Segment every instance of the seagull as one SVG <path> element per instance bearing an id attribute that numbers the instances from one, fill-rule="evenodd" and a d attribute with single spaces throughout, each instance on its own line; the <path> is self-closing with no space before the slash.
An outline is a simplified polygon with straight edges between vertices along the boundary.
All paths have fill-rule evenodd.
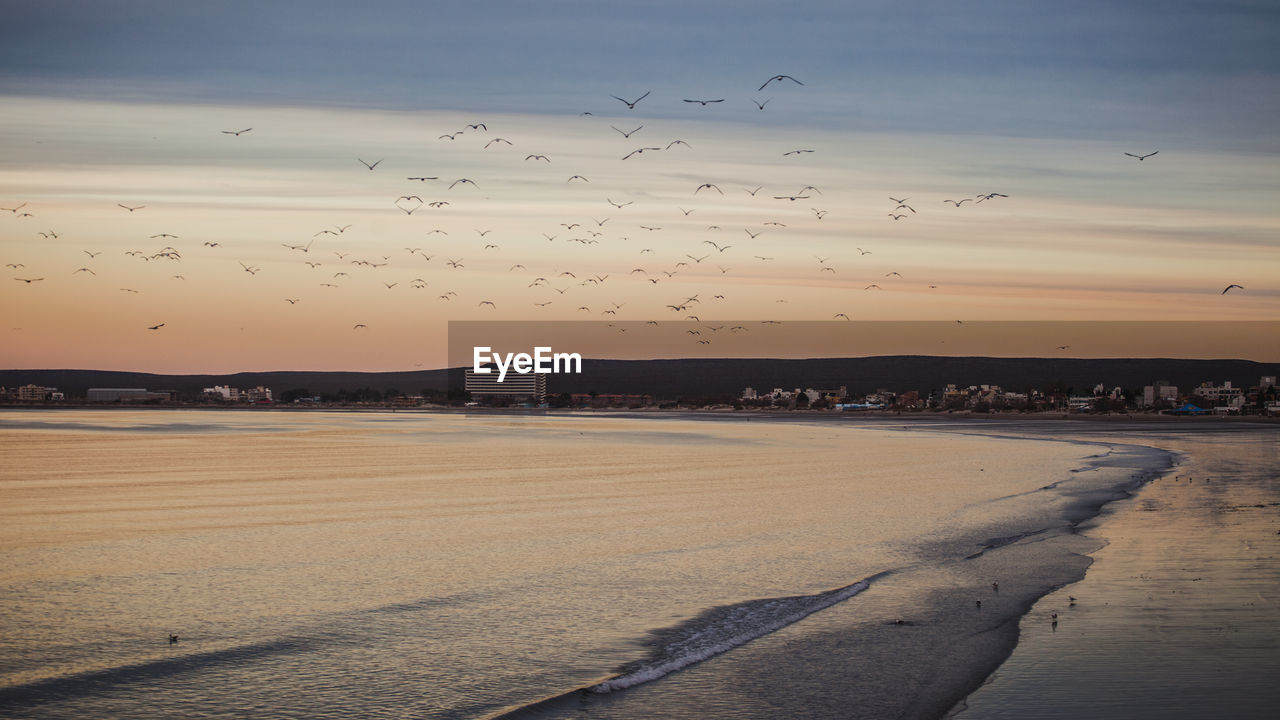
<path id="1" fill-rule="evenodd" d="M 758 110 L 763 110 L 765 106 L 770 102 L 772 98 L 771 98 L 761 102 L 757 101 L 754 99 L 750 100 L 757 106 Z"/>
<path id="2" fill-rule="evenodd" d="M 959 201 L 951 200 L 944 200 L 944 203 L 951 203 L 957 208 L 965 202 L 972 201 L 972 198 L 966 198 Z"/>
<path id="3" fill-rule="evenodd" d="M 101 254 L 101 251 L 97 252 L 92 252 L 87 250 L 83 250 L 84 253 L 89 255 L 91 258 L 96 258 L 96 256 Z"/>
<path id="4" fill-rule="evenodd" d="M 35 278 L 31 279 L 15 277 L 14 279 L 20 281 L 30 284 L 34 282 L 43 280 L 45 278 Z"/>
<path id="5" fill-rule="evenodd" d="M 677 139 L 670 142 L 666 148 L 668 150 L 673 146 L 678 144 L 686 146 L 691 148 L 691 145 L 685 141 Z"/>
<path id="6" fill-rule="evenodd" d="M 252 128 L 247 128 L 242 130 L 236 131 L 220 131 L 224 134 L 228 134 L 233 135 L 237 137 L 246 132 L 252 130 Z"/>
<path id="7" fill-rule="evenodd" d="M 15 214 L 18 213 L 16 212 L 29 204 L 25 202 L 20 205 L 14 208 L 0 208 L 0 210 L 5 210 Z"/>
<path id="8" fill-rule="evenodd" d="M 633 130 L 629 131 L 629 132 L 621 130 L 611 125 L 610 127 L 616 131 L 623 135 L 624 138 L 629 138 L 633 134 L 643 128 L 643 125 L 639 126 Z"/>
<path id="9" fill-rule="evenodd" d="M 787 200 L 794 201 L 800 199 L 809 199 L 810 196 L 802 195 L 797 195 L 793 196 L 774 196 L 774 199 L 783 200 Z"/>
<path id="10" fill-rule="evenodd" d="M 81 272 L 87 272 L 91 274 L 96 275 L 94 271 L 86 267 L 81 267 L 72 273 L 75 274 Z"/>
<path id="11" fill-rule="evenodd" d="M 417 176 L 413 177 L 408 177 L 407 180 L 416 181 L 420 181 L 435 180 L 439 179 L 438 176 Z"/>
<path id="12" fill-rule="evenodd" d="M 371 164 L 366 162 L 359 158 L 357 159 L 371 171 L 379 164 L 383 161 L 380 159 Z"/>
<path id="13" fill-rule="evenodd" d="M 745 193 L 746 192 L 753 197 L 762 189 L 762 185 L 753 190 L 744 188 Z"/>
<path id="14" fill-rule="evenodd" d="M 1244 287 L 1237 284 L 1230 284 L 1223 290 L 1221 294 L 1226 294 L 1231 288 L 1245 289 Z"/>
<path id="15" fill-rule="evenodd" d="M 438 139 L 445 139 L 454 140 L 458 135 L 463 134 L 462 131 L 460 131 L 450 134 L 444 134 L 438 137 Z"/>
<path id="16" fill-rule="evenodd" d="M 715 103 L 724 102 L 723 98 L 714 100 L 690 99 L 684 99 L 683 101 L 687 103 L 700 103 L 704 107 L 710 103 Z"/>
<path id="17" fill-rule="evenodd" d="M 621 208 L 631 204 L 635 201 L 630 201 L 622 203 L 617 203 L 607 198 L 607 201 L 616 208 Z"/>
<path id="18" fill-rule="evenodd" d="M 487 305 L 496 309 L 496 305 L 491 301 L 482 301 L 478 304 L 478 308 Z"/>
<path id="19" fill-rule="evenodd" d="M 462 178 L 453 182 L 449 187 L 449 189 L 453 189 L 453 187 L 461 183 L 468 183 L 476 187 L 478 187 L 471 179 Z"/>
<path id="20" fill-rule="evenodd" d="M 843 318 L 848 321 L 850 319 L 848 315 L 844 313 L 838 313 L 834 315 L 833 319 L 836 318 Z"/>
<path id="21" fill-rule="evenodd" d="M 1158 153 L 1158 150 L 1144 155 L 1136 155 L 1131 153 L 1125 152 L 1124 155 L 1135 158 L 1141 161 Z"/>
<path id="22" fill-rule="evenodd" d="M 634 155 L 641 154 L 647 150 L 655 150 L 659 151 L 663 148 L 655 147 L 643 147 L 633 151 L 622 158 L 623 161 L 629 158 Z"/>
<path id="23" fill-rule="evenodd" d="M 545 160 L 543 161 L 551 162 L 547 156 L 538 154 L 531 154 L 526 156 L 525 160 L 536 159 Z"/>
<path id="24" fill-rule="evenodd" d="M 723 196 L 724 192 L 717 186 L 711 183 L 704 183 L 696 188 L 694 194 L 705 188 L 714 189 Z"/>
<path id="25" fill-rule="evenodd" d="M 900 206 L 911 199 L 909 198 L 897 199 L 890 196 L 889 195 L 889 199 L 894 202 Z"/>
<path id="26" fill-rule="evenodd" d="M 299 300 L 300 299 L 285 298 L 284 300 L 292 305 L 296 304 Z"/>
<path id="27" fill-rule="evenodd" d="M 783 156 L 796 155 L 803 153 L 812 153 L 816 151 L 809 149 L 798 149 L 796 150 L 790 151 L 783 153 Z"/>
<path id="28" fill-rule="evenodd" d="M 767 80 L 758 88 L 758 92 L 763 90 L 768 84 L 774 81 L 780 81 L 786 79 L 791 80 L 797 84 L 804 85 L 803 83 L 788 75 L 776 75 Z"/>
<path id="29" fill-rule="evenodd" d="M 484 129 L 487 133 L 487 126 L 483 123 L 477 123 L 475 124 L 468 124 L 466 128 L 475 130 L 478 129 Z"/>
<path id="30" fill-rule="evenodd" d="M 117 203 L 118 206 L 127 210 L 130 212 L 133 212 L 137 210 L 145 208 L 147 206 L 133 206 L 133 207 Z"/>
<path id="31" fill-rule="evenodd" d="M 353 330 L 364 328 L 367 328 L 367 325 L 363 324 L 357 324 L 353 326 Z"/>
<path id="32" fill-rule="evenodd" d="M 147 329 L 150 330 L 157 330 L 162 327 L 165 326 L 165 323 L 160 323 L 157 325 L 148 327 Z"/>
<path id="33" fill-rule="evenodd" d="M 580 180 L 584 182 L 589 182 L 589 180 L 583 176 L 579 175 L 573 175 L 566 180 L 566 182 L 570 182 L 576 179 Z"/>
<path id="34" fill-rule="evenodd" d="M 634 109 L 635 105 L 649 95 L 651 91 L 647 91 L 647 92 L 638 98 L 634 101 L 628 101 L 615 95 L 610 96 L 624 103 L 630 109 Z"/>

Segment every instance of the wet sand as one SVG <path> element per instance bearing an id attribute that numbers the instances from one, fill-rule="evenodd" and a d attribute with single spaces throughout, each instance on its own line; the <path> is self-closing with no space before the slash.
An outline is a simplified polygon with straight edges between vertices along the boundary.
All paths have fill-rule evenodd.
<path id="1" fill-rule="evenodd" d="M 1080 525 L 1084 535 L 1106 539 L 1106 546 L 1090 554 L 1094 561 L 1083 580 L 1043 597 L 1020 622 L 1020 640 L 1012 655 L 980 689 L 952 711 L 957 720 L 989 720 L 1039 718 L 1274 718 L 1280 705 L 1280 585 L 1280 439 L 1272 429 L 1223 428 L 1203 423 L 1164 430 L 1127 426 L 1118 429 L 1128 440 L 1184 452 L 1184 461 L 1173 473 L 1142 488 L 1133 498 L 1109 505 L 1101 515 Z"/>

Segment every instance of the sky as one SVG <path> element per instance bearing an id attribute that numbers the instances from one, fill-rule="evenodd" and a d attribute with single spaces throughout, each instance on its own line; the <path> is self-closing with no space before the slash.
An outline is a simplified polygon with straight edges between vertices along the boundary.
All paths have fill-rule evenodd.
<path id="1" fill-rule="evenodd" d="M 804 321 L 1016 321 L 1263 322 L 1280 317 L 1280 13 L 1275 2 L 1059 3 L 722 2 L 204 3 L 122 1 L 0 3 L 0 231 L 1 366 L 217 373 L 254 370 L 407 370 L 445 365 L 449 321 L 787 322 Z M 1044 356 L 1111 356 L 1136 352 L 1130 343 L 1072 343 L 1044 347 Z M 1263 331 L 1255 344 L 1232 344 L 1233 356 L 1280 362 L 1276 334 Z M 1221 357 L 1222 344 L 1190 336 L 1186 356 Z M 1025 341 L 977 343 L 984 354 L 1026 353 Z M 691 341 L 688 355 L 714 356 L 719 346 Z"/>

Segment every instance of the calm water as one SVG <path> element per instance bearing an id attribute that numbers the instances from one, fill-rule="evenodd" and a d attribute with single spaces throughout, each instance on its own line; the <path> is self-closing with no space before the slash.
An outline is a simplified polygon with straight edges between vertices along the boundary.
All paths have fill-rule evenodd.
<path id="1" fill-rule="evenodd" d="M 30 718 L 471 718 L 523 707 L 516 715 L 616 717 L 936 717 L 995 667 L 1013 641 L 1018 619 L 1040 595 L 1080 577 L 1097 542 L 1072 532 L 1070 523 L 1169 464 L 1169 454 L 1115 443 L 1090 444 L 824 423 L 607 418 L 315 413 L 11 411 L 0 418 L 0 716 Z M 615 693 L 571 692 L 607 681 Z"/>

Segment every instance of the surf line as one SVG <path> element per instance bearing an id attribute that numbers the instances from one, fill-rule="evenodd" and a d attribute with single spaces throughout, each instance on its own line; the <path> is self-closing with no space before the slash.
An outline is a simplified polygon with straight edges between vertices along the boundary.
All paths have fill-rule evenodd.
<path id="1" fill-rule="evenodd" d="M 620 673 L 594 681 L 590 684 L 532 702 L 506 708 L 486 717 L 485 720 L 513 720 L 526 717 L 536 717 L 539 713 L 577 701 L 594 694 L 605 694 L 643 684 L 708 659 L 794 623 L 814 613 L 853 597 L 870 587 L 871 582 L 892 572 L 884 571 L 862 580 L 816 594 L 746 601 L 741 603 L 709 610 L 670 634 L 677 636 L 663 645 L 650 658 L 630 664 Z"/>

